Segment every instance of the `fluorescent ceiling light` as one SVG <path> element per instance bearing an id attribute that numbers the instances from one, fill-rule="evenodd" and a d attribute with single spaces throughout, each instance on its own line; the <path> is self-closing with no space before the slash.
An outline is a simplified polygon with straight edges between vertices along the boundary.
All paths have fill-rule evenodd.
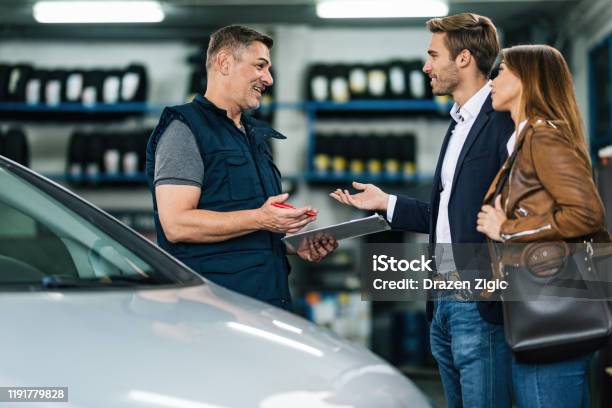
<path id="1" fill-rule="evenodd" d="M 323 18 L 395 18 L 418 17 L 436 17 L 448 15 L 448 6 L 446 1 L 442 0 L 323 0 L 317 3 L 316 9 L 318 17 Z"/>
<path id="2" fill-rule="evenodd" d="M 33 7 L 33 15 L 37 22 L 44 23 L 154 23 L 163 21 L 164 17 L 164 13 L 160 4 L 155 1 L 43 1 L 36 3 Z"/>

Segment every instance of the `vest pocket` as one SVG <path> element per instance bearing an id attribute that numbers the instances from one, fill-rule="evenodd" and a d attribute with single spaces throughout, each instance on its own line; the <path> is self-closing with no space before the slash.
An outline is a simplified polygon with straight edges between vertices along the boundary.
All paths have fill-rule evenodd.
<path id="1" fill-rule="evenodd" d="M 269 251 L 261 250 L 255 251 L 241 251 L 218 254 L 210 255 L 203 257 L 198 260 L 197 271 L 208 276 L 208 274 L 236 274 L 254 268 L 258 268 L 265 264 L 266 260 L 269 255 Z"/>
<path id="2" fill-rule="evenodd" d="M 256 196 L 255 181 L 252 174 L 255 170 L 249 164 L 249 160 L 243 156 L 228 156 L 226 160 L 229 178 L 230 197 L 234 200 L 243 200 L 252 198 Z"/>
<path id="3" fill-rule="evenodd" d="M 229 289 L 248 296 L 258 298 L 262 298 L 260 293 L 268 291 L 274 290 L 273 280 L 274 276 L 273 269 L 266 268 L 266 262 L 270 255 L 269 251 L 239 251 L 237 252 L 214 255 L 201 260 L 198 266 L 197 271 L 210 281 Z"/>

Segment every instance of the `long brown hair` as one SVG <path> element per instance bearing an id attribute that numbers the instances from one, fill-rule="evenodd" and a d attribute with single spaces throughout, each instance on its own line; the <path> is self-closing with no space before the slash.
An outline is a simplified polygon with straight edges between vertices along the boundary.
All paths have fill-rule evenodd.
<path id="1" fill-rule="evenodd" d="M 561 53 L 555 48 L 545 45 L 520 45 L 502 50 L 502 59 L 508 69 L 517 75 L 521 81 L 523 89 L 521 102 L 523 106 L 526 117 L 531 119 L 538 118 L 549 120 L 563 131 L 562 133 L 575 145 L 579 153 L 590 163 L 584 132 L 583 121 L 576 101 L 571 73 L 567 64 Z"/>

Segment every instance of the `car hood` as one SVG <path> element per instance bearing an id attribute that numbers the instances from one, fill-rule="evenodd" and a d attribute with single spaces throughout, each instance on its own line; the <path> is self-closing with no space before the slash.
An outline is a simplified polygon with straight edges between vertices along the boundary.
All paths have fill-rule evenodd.
<path id="1" fill-rule="evenodd" d="M 287 312 L 237 294 L 210 283 L 182 288 L 142 290 L 69 291 L 6 293 L 0 295 L 1 353 L 0 386 L 68 386 L 69 407 L 171 407 L 182 408 L 245 407 L 279 408 L 292 407 L 324 408 L 429 406 L 416 387 L 388 364 L 361 346 L 350 344 L 329 331 Z"/>

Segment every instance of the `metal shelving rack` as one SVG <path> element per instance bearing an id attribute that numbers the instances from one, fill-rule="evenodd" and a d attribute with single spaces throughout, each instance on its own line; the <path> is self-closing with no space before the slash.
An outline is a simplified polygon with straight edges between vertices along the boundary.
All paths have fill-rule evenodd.
<path id="1" fill-rule="evenodd" d="M 145 173 L 137 172 L 138 173 L 126 174 L 108 174 L 104 173 L 93 175 L 72 175 L 68 173 L 44 173 L 43 175 L 48 178 L 55 180 L 68 182 L 69 183 L 87 183 L 93 185 L 105 183 L 138 184 L 145 184 L 147 181 Z"/>
<path id="2" fill-rule="evenodd" d="M 308 155 L 307 159 L 308 167 L 302 176 L 290 176 L 294 180 L 298 178 L 314 183 L 350 182 L 356 178 L 364 182 L 397 184 L 402 183 L 414 184 L 429 179 L 431 175 L 416 173 L 408 177 L 398 176 L 363 174 L 354 174 L 349 172 L 321 174 L 311 168 L 312 159 L 315 153 L 315 127 L 318 120 L 317 112 L 341 112 L 345 113 L 382 112 L 430 113 L 437 114 L 446 112 L 450 108 L 449 104 L 438 102 L 434 100 L 354 100 L 345 102 L 333 102 L 329 101 L 321 102 L 312 101 L 300 102 L 273 102 L 262 107 L 262 109 L 275 110 L 283 109 L 298 110 L 303 110 L 306 115 L 308 136 Z M 0 102 L 0 113 L 22 113 L 61 114 L 65 113 L 86 115 L 90 119 L 95 119 L 98 115 L 113 114 L 141 115 L 152 114 L 159 114 L 166 105 L 162 104 L 151 104 L 144 102 L 109 104 L 100 103 L 92 105 L 86 105 L 78 103 L 64 103 L 56 105 L 32 104 L 17 102 Z M 75 176 L 65 173 L 48 173 L 47 177 L 57 180 L 75 183 L 88 183 L 94 185 L 104 183 L 131 184 L 136 183 L 146 183 L 146 177 L 142 172 L 129 175 L 113 174 L 101 174 L 93 176 L 84 175 Z"/>
<path id="3" fill-rule="evenodd" d="M 22 102 L 0 102 L 0 112 L 11 112 L 20 113 L 24 112 L 33 113 L 85 113 L 89 114 L 102 113 L 150 113 L 161 112 L 164 106 L 158 105 L 152 105 L 145 102 L 131 102 L 111 104 L 101 103 L 97 103 L 92 105 L 88 105 L 80 103 L 61 103 L 56 105 L 38 104 L 30 104 Z"/>
<path id="4" fill-rule="evenodd" d="M 431 179 L 431 175 L 417 172 L 409 176 L 392 176 L 384 174 L 375 175 L 366 173 L 355 174 L 347 171 L 340 174 L 334 173 L 321 174 L 312 168 L 312 161 L 316 151 L 315 139 L 317 116 L 317 112 L 355 112 L 356 114 L 366 112 L 381 112 L 442 114 L 448 112 L 453 104 L 447 103 L 441 103 L 432 99 L 413 100 L 356 100 L 344 102 L 305 102 L 304 107 L 307 116 L 309 145 L 308 146 L 307 169 L 303 175 L 308 182 L 326 184 L 324 183 L 349 182 L 356 180 L 366 183 L 403 184 L 414 184 Z"/>

